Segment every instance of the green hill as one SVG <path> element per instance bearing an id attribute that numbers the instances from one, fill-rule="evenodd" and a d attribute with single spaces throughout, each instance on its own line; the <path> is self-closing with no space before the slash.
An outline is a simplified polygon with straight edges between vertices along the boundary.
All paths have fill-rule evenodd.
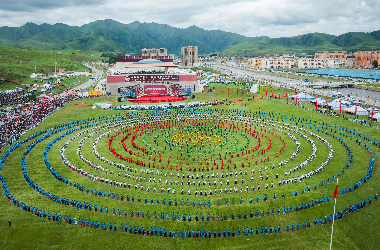
<path id="1" fill-rule="evenodd" d="M 380 46 L 380 37 L 375 35 L 379 33 L 379 31 L 375 32 L 368 33 L 360 32 L 350 32 L 339 36 L 332 40 L 332 43 L 336 44 L 338 46 L 343 48 L 347 48 L 351 50 L 355 50 L 359 47 L 363 47 L 370 48 L 375 47 L 379 48 Z"/>
<path id="2" fill-rule="evenodd" d="M 351 32 L 337 36 L 321 33 L 312 33 L 298 36 L 266 39 L 247 43 L 243 43 L 230 47 L 222 52 L 228 55 L 241 54 L 249 56 L 269 54 L 296 53 L 296 54 L 305 53 L 314 53 L 317 51 L 327 51 L 342 50 L 350 52 L 357 51 L 358 47 L 363 49 L 374 48 L 380 48 L 380 31 L 375 31 L 370 33 L 360 32 Z"/>

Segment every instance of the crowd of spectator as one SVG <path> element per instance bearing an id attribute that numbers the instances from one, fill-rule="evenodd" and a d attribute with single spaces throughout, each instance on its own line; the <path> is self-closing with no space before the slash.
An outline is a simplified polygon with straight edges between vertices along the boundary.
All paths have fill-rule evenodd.
<path id="1" fill-rule="evenodd" d="M 34 101 L 30 101 L 29 99 L 21 99 L 17 97 L 13 97 L 10 99 L 14 101 L 9 101 L 9 105 L 17 103 L 19 105 L 14 107 L 9 111 L 4 114 L 0 121 L 0 152 L 3 147 L 7 144 L 12 145 L 13 141 L 19 139 L 20 135 L 24 133 L 28 130 L 38 125 L 41 121 L 45 119 L 51 114 L 55 111 L 66 105 L 67 102 L 79 98 L 73 93 L 66 93 L 66 95 L 57 95 Z"/>
<path id="2" fill-rule="evenodd" d="M 13 105 L 24 104 L 29 102 L 29 100 L 26 96 L 20 95 L 19 95 L 15 92 L 11 92 L 7 93 L 3 92 L 1 93 L 0 94 L 0 107 Z"/>

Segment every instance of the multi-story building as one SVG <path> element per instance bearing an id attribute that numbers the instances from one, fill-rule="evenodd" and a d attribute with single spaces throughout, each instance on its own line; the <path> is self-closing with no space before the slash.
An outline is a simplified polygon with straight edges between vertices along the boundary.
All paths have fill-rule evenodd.
<path id="1" fill-rule="evenodd" d="M 270 68 L 270 62 L 269 58 L 265 57 L 264 58 L 258 57 L 254 57 L 256 58 L 252 58 L 248 59 L 247 64 L 247 65 L 255 68 L 264 69 Z"/>
<path id="2" fill-rule="evenodd" d="M 329 67 L 329 62 L 334 60 L 324 59 L 320 59 L 304 58 L 300 58 L 297 60 L 297 64 L 296 64 L 298 68 L 325 68 Z"/>
<path id="3" fill-rule="evenodd" d="M 347 60 L 347 52 L 345 51 L 334 51 L 329 53 L 329 59 L 332 60 Z"/>
<path id="4" fill-rule="evenodd" d="M 353 68 L 355 63 L 355 62 L 354 58 L 349 58 L 346 60 L 329 60 L 334 62 L 332 67 L 341 68 Z"/>
<path id="5" fill-rule="evenodd" d="M 167 56 L 167 49 L 163 48 L 157 49 L 156 48 L 148 49 L 144 48 L 143 50 L 142 48 L 142 56 L 152 57 L 161 56 Z"/>
<path id="6" fill-rule="evenodd" d="M 318 51 L 317 53 L 316 51 L 314 58 L 317 59 L 323 59 L 321 60 L 326 59 L 329 57 L 329 52 L 327 51 Z"/>
<path id="7" fill-rule="evenodd" d="M 182 66 L 189 67 L 193 67 L 194 62 L 195 63 L 198 63 L 198 46 L 187 46 L 181 48 L 181 60 Z"/>
<path id="8" fill-rule="evenodd" d="M 368 67 L 372 66 L 372 62 L 376 59 L 379 63 L 380 61 L 380 51 L 360 51 L 355 53 L 355 62 L 356 66 L 367 67 Z"/>
<path id="9" fill-rule="evenodd" d="M 347 60 L 347 52 L 345 51 L 335 51 L 331 52 L 325 51 L 320 51 L 316 52 L 314 57 L 315 59 L 319 59 L 324 60 L 324 59 L 337 60 Z"/>
<path id="10" fill-rule="evenodd" d="M 289 69 L 295 66 L 295 61 L 293 57 L 266 57 L 260 58 L 262 57 L 257 57 L 255 58 L 251 58 L 247 60 L 247 65 L 253 67 L 263 69 L 270 69 L 270 68 L 274 69 L 278 69 L 287 68 Z"/>
<path id="11" fill-rule="evenodd" d="M 353 61 L 345 59 L 331 59 L 329 53 L 330 52 L 318 52 L 319 54 L 315 58 L 303 57 L 286 56 L 274 57 L 257 57 L 248 59 L 247 65 L 255 68 L 264 69 L 276 69 L 305 68 L 311 69 L 314 68 L 328 68 L 332 67 L 345 68 L 353 68 Z M 337 54 L 331 54 L 331 58 L 339 57 L 343 58 L 341 52 Z"/>
<path id="12" fill-rule="evenodd" d="M 246 63 L 249 58 L 247 57 L 241 56 L 237 56 L 239 57 L 231 57 L 231 60 L 239 63 Z"/>

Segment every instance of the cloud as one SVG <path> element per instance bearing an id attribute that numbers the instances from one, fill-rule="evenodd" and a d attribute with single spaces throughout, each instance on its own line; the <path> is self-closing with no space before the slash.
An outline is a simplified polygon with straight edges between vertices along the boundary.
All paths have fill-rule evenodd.
<path id="1" fill-rule="evenodd" d="M 20 12 L 35 12 L 41 10 L 49 10 L 59 8 L 64 8 L 70 6 L 75 6 L 79 7 L 88 6 L 100 5 L 103 1 L 99 0 L 67 0 L 63 1 L 59 0 L 52 0 L 48 1 L 44 0 L 20 0 L 16 1 L 12 0 L 3 0 L 0 9 L 5 11 Z"/>
<path id="2" fill-rule="evenodd" d="M 255 0 L 251 1 L 237 0 L 214 0 L 206 1 L 190 0 L 186 1 L 170 0 L 155 1 L 151 0 L 130 1 L 112 0 L 108 1 L 92 0 L 78 0 L 56 1 L 28 0 L 13 1 L 5 0 L 0 7 L 0 23 L 5 26 L 21 26 L 27 22 L 42 23 L 63 23 L 78 26 L 97 20 L 112 19 L 124 23 L 129 23 L 134 21 L 147 22 L 153 22 L 170 25 L 175 27 L 184 28 L 194 25 L 206 29 L 218 29 L 250 36 L 264 36 L 277 37 L 298 35 L 307 33 L 320 32 L 337 35 L 351 31 L 372 31 L 378 27 L 380 6 L 373 0 L 352 1 L 334 0 L 307 1 L 301 0 Z"/>

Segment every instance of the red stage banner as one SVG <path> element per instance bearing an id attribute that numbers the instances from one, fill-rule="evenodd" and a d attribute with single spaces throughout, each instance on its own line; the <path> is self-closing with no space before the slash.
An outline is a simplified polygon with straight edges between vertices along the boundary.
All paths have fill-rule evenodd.
<path id="1" fill-rule="evenodd" d="M 179 81 L 179 75 L 157 75 L 151 74 L 153 75 L 129 75 L 125 77 L 125 81 L 127 82 L 131 82 L 138 81 L 136 82 L 153 81 Z"/>
<path id="2" fill-rule="evenodd" d="M 147 95 L 155 95 L 159 94 L 166 95 L 167 93 L 167 87 L 164 85 L 148 85 L 144 86 L 144 94 Z"/>

